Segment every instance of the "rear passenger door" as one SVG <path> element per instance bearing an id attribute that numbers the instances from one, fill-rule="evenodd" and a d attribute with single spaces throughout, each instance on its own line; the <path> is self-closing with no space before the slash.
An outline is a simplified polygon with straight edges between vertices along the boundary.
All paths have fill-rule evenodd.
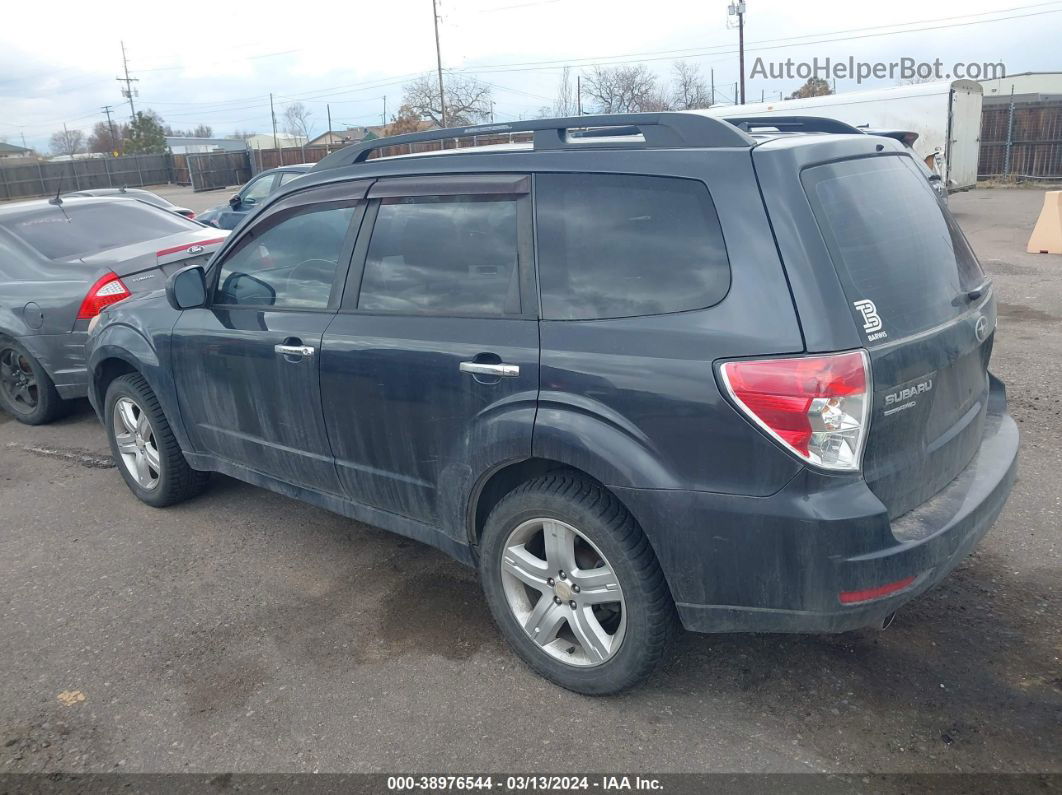
<path id="1" fill-rule="evenodd" d="M 463 521 L 466 499 L 478 475 L 503 461 L 529 457 L 538 389 L 538 324 L 532 261 L 530 179 L 524 176 L 495 175 L 474 177 L 396 178 L 373 184 L 341 311 L 324 334 L 321 361 L 321 385 L 327 430 L 342 486 L 355 501 L 457 532 Z"/>

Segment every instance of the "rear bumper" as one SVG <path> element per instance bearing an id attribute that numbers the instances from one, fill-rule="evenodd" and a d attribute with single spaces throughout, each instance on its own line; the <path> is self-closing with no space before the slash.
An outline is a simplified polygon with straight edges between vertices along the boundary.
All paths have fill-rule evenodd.
<path id="1" fill-rule="evenodd" d="M 993 379 L 984 435 L 977 455 L 956 479 L 925 504 L 890 522 L 885 509 L 861 478 L 828 476 L 805 470 L 774 496 L 755 498 L 693 492 L 616 489 L 643 526 L 657 552 L 685 627 L 701 632 L 838 632 L 878 624 L 896 609 L 941 581 L 973 548 L 998 518 L 1012 487 L 1017 472 L 1018 429 L 1007 412 L 1003 384 Z M 839 594 L 879 587 L 914 577 L 914 581 L 886 597 L 849 605 L 842 604 Z"/>
<path id="2" fill-rule="evenodd" d="M 52 379 L 60 396 L 65 399 L 81 398 L 87 396 L 88 376 L 85 355 L 85 346 L 88 335 L 86 331 L 74 331 L 69 333 L 50 335 L 34 335 L 21 337 L 20 341 L 42 366 Z"/>

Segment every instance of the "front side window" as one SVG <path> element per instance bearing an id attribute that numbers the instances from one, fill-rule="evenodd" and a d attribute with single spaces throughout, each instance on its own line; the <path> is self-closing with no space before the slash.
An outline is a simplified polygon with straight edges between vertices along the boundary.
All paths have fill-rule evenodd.
<path id="1" fill-rule="evenodd" d="M 520 312 L 517 229 L 517 201 L 515 197 L 479 196 L 433 196 L 384 199 L 379 207 L 367 254 L 358 305 L 358 309 L 415 313 L 468 315 L 515 313 Z"/>
<path id="2" fill-rule="evenodd" d="M 721 301 L 730 287 L 730 270 L 718 217 L 706 186 L 696 180 L 625 175 L 583 174 L 544 174 L 536 177 L 536 200 L 539 273 L 543 318 L 561 320 L 596 319 L 659 314 L 703 308 Z"/>
<path id="3" fill-rule="evenodd" d="M 242 245 L 222 263 L 214 303 L 228 305 L 273 306 L 288 308 L 327 308 L 340 257 L 355 208 L 347 206 L 309 209 L 278 222 L 260 234 L 251 233 Z"/>
<path id="4" fill-rule="evenodd" d="M 241 201 L 247 203 L 258 203 L 269 195 L 276 176 L 275 174 L 270 174 L 256 180 L 250 184 L 241 196 Z"/>

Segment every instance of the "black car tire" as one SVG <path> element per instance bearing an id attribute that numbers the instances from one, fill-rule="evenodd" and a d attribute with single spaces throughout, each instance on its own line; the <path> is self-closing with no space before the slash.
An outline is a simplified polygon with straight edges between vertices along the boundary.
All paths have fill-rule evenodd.
<path id="1" fill-rule="evenodd" d="M 201 493 L 208 483 L 209 473 L 192 469 L 185 458 L 157 399 L 142 375 L 133 373 L 116 378 L 107 389 L 104 405 L 103 420 L 116 466 L 134 495 L 143 502 L 154 507 L 165 507 L 191 498 Z M 158 453 L 158 471 L 155 485 L 149 489 L 142 486 L 124 462 L 119 447 L 115 423 L 115 406 L 122 398 L 131 401 L 149 419 L 152 442 Z"/>
<path id="2" fill-rule="evenodd" d="M 35 403 L 31 408 L 22 401 L 13 399 L 4 383 L 0 383 L 0 406 L 18 421 L 28 425 L 41 425 L 49 423 L 65 415 L 69 411 L 70 403 L 60 397 L 50 376 L 29 352 L 18 342 L 8 338 L 0 338 L 0 368 L 6 368 L 8 363 L 18 363 L 23 371 L 32 378 L 35 397 Z M 7 373 L 0 373 L 0 378 L 4 378 Z"/>
<path id="3" fill-rule="evenodd" d="M 505 496 L 491 511 L 481 537 L 479 571 L 491 614 L 511 648 L 536 672 L 564 688 L 587 695 L 612 694 L 631 687 L 650 675 L 665 653 L 677 625 L 675 609 L 670 592 L 652 548 L 635 520 L 621 503 L 605 489 L 576 475 L 559 474 L 542 477 L 524 484 Z M 610 658 L 590 667 L 576 667 L 547 654 L 528 634 L 511 608 L 503 585 L 502 562 L 506 545 L 515 530 L 538 517 L 559 520 L 574 528 L 598 550 L 614 573 L 622 590 L 626 623 L 623 640 Z"/>

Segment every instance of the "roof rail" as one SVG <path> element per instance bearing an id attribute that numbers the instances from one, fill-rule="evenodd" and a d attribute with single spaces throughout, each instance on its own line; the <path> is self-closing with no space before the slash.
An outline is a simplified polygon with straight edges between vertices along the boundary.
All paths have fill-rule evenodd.
<path id="1" fill-rule="evenodd" d="M 724 120 L 745 132 L 758 128 L 773 128 L 781 132 L 811 132 L 841 134 L 861 134 L 865 131 L 844 122 L 831 118 L 807 116 L 771 115 L 760 115 L 748 117 L 726 117 Z"/>
<path id="2" fill-rule="evenodd" d="M 750 147 L 755 143 L 746 133 L 720 119 L 682 112 L 660 112 L 656 113 L 612 114 L 533 120 L 426 131 L 379 138 L 353 145 L 328 155 L 314 167 L 315 171 L 364 162 L 373 151 L 388 147 L 468 137 L 527 132 L 533 132 L 534 150 L 555 150 L 571 148 L 631 148 Z M 629 136 L 629 141 L 617 140 Z M 641 140 L 633 139 L 640 133 Z"/>

